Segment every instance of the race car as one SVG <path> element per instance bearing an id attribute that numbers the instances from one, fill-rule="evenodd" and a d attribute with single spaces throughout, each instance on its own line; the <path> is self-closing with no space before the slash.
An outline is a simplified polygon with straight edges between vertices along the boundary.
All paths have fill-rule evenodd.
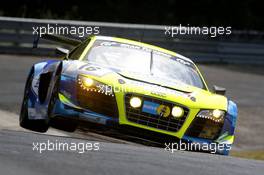
<path id="1" fill-rule="evenodd" d="M 50 39 L 70 44 L 75 47 L 70 51 L 64 48 L 58 48 L 57 51 L 64 54 L 64 59 L 53 59 L 42 61 L 33 65 L 30 71 L 26 82 L 23 101 L 20 116 L 20 126 L 37 132 L 46 132 L 51 125 L 69 131 L 75 130 L 79 122 L 85 121 L 110 126 L 128 126 L 132 129 L 139 129 L 176 138 L 186 143 L 202 145 L 215 145 L 213 149 L 220 144 L 215 153 L 227 155 L 234 140 L 234 133 L 237 116 L 237 105 L 225 96 L 225 88 L 214 86 L 213 91 L 209 90 L 207 85 L 199 70 L 192 60 L 177 53 L 155 46 L 122 38 L 103 36 L 91 36 L 83 41 L 79 41 L 52 35 Z"/>

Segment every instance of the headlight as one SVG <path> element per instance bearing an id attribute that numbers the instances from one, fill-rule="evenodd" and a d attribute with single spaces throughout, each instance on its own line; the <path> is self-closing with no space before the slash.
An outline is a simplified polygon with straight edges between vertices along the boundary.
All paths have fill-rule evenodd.
<path id="1" fill-rule="evenodd" d="M 221 118 L 224 114 L 224 111 L 223 111 L 216 109 L 217 110 L 213 110 L 213 117 L 217 119 Z"/>
<path id="2" fill-rule="evenodd" d="M 142 102 L 142 100 L 138 97 L 132 97 L 130 100 L 130 104 L 133 108 L 137 108 L 141 106 Z"/>
<path id="3" fill-rule="evenodd" d="M 183 116 L 184 112 L 183 108 L 176 106 L 175 105 L 172 109 L 172 113 L 171 113 L 173 117 L 178 118 Z"/>
<path id="4" fill-rule="evenodd" d="M 97 81 L 91 78 L 80 75 L 79 75 L 77 80 L 80 87 L 84 90 L 88 91 L 92 91 L 100 93 L 107 95 L 115 96 L 114 95 L 114 94 L 111 86 L 105 84 Z"/>
<path id="5" fill-rule="evenodd" d="M 84 86 L 86 87 L 90 87 L 94 84 L 94 80 L 90 78 L 84 77 L 83 77 L 82 81 Z"/>
<path id="6" fill-rule="evenodd" d="M 225 111 L 217 109 L 213 110 L 201 110 L 197 115 L 197 117 L 204 118 L 212 120 L 216 122 L 223 122 L 224 120 L 225 115 Z"/>

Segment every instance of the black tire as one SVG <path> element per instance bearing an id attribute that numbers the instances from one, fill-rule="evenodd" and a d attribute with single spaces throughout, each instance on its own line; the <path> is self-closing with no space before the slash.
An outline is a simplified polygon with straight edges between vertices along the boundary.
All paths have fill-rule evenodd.
<path id="1" fill-rule="evenodd" d="M 28 117 L 28 103 L 29 93 L 33 78 L 34 71 L 33 67 L 28 77 L 25 88 L 24 93 L 23 102 L 22 100 L 22 105 L 20 113 L 19 122 L 20 126 L 26 129 L 27 129 L 38 132 L 45 132 L 48 130 L 49 126 L 47 120 L 43 119 L 33 120 L 29 120 Z"/>
<path id="2" fill-rule="evenodd" d="M 50 119 L 50 125 L 55 128 L 58 129 L 69 132 L 74 132 L 76 129 L 78 124 L 76 122 L 69 119 L 65 119 L 59 116 L 60 117 L 56 116 L 54 117 L 53 118 L 52 113 L 54 106 L 55 105 L 58 98 L 59 84 L 59 75 L 56 75 L 55 80 L 55 84 L 53 89 L 52 94 L 49 105 L 48 110 L 49 117 Z"/>

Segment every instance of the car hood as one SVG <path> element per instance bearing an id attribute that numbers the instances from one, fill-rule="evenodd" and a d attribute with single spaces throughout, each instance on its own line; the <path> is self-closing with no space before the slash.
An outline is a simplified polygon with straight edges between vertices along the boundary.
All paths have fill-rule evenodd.
<path id="1" fill-rule="evenodd" d="M 194 91 L 194 87 L 193 89 L 192 86 L 187 85 L 178 81 L 176 81 L 170 78 L 153 76 L 154 75 L 148 74 L 144 74 L 132 72 L 122 71 L 118 72 L 116 72 L 120 75 L 125 78 L 131 79 L 132 80 L 139 81 L 147 83 L 173 89 L 187 93 L 193 92 Z"/>
<path id="2" fill-rule="evenodd" d="M 158 94 L 164 90 L 161 89 L 163 88 L 165 89 L 170 89 L 168 92 L 168 90 L 163 91 L 165 92 L 166 96 L 161 97 L 168 100 L 177 102 L 192 108 L 202 109 L 200 108 L 209 109 L 219 109 L 226 110 L 227 108 L 227 98 L 221 95 L 218 95 L 210 92 L 206 90 L 202 89 L 179 82 L 169 78 L 161 77 L 157 77 L 147 74 L 142 74 L 131 72 L 119 71 L 121 72 L 117 72 L 121 77 L 134 81 L 138 81 L 144 83 L 143 86 L 146 86 L 146 84 L 154 85 L 152 90 L 152 88 L 149 88 L 149 90 L 157 93 L 153 93 L 156 95 L 160 95 Z M 155 84 L 156 85 L 162 88 L 157 88 L 159 89 L 154 88 Z M 176 98 L 174 97 L 177 96 Z"/>

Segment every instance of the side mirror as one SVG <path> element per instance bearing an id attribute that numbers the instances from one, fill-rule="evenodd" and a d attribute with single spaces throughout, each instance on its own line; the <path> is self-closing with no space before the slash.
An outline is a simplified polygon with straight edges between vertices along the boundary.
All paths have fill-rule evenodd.
<path id="1" fill-rule="evenodd" d="M 225 88 L 214 85 L 213 87 L 213 91 L 215 94 L 224 95 L 225 95 L 226 91 L 226 89 Z"/>
<path id="2" fill-rule="evenodd" d="M 56 53 L 61 54 L 63 54 L 65 57 L 65 59 L 68 59 L 70 51 L 68 49 L 57 47 L 56 49 Z"/>

